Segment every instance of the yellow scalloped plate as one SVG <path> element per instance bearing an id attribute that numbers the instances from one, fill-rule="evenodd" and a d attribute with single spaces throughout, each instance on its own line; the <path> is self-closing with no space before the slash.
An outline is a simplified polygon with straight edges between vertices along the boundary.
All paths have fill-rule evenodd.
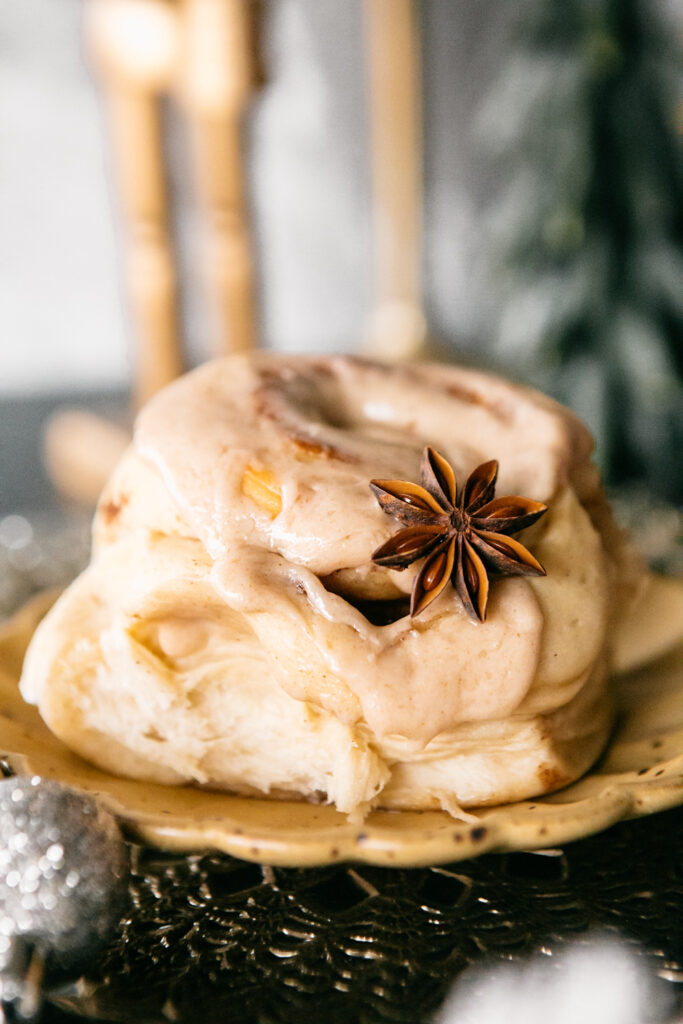
<path id="1" fill-rule="evenodd" d="M 541 799 L 481 810 L 474 821 L 459 821 L 443 812 L 375 811 L 360 826 L 350 824 L 345 816 L 326 806 L 245 798 L 187 787 L 166 787 L 114 777 L 87 764 L 50 733 L 34 707 L 24 704 L 17 687 L 24 653 L 35 626 L 55 597 L 41 594 L 0 629 L 0 750 L 15 771 L 53 778 L 97 795 L 140 839 L 169 850 L 217 849 L 241 858 L 283 866 L 302 867 L 351 860 L 394 866 L 418 866 L 450 862 L 485 852 L 557 846 L 602 830 L 621 819 L 649 814 L 683 803 L 683 645 L 652 666 L 620 676 L 617 685 L 620 713 L 617 727 L 606 754 L 588 775 L 566 789 Z"/>

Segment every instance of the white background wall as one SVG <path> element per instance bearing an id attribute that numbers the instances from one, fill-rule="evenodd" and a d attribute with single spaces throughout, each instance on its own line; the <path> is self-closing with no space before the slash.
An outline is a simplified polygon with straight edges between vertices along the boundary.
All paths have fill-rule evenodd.
<path id="1" fill-rule="evenodd" d="M 116 192 L 109 180 L 106 124 L 81 51 L 82 0 L 3 0 L 0 22 L 0 393 L 119 386 L 128 380 L 130 340 L 116 239 Z M 253 105 L 246 132 L 263 333 L 267 345 L 290 349 L 355 349 L 365 330 L 372 304 L 372 235 L 367 113 L 361 0 L 266 0 L 264 46 L 268 83 Z M 425 165 L 426 299 L 435 330 L 452 342 L 475 337 L 478 325 L 469 272 L 472 246 L 478 235 L 473 185 L 481 186 L 480 175 L 471 166 L 472 135 L 470 121 L 495 58 L 496 42 L 517 0 L 477 0 L 477 4 L 423 0 L 424 91 L 427 108 Z M 181 125 L 171 110 L 170 162 L 176 221 L 182 242 L 183 318 L 191 359 L 205 357 L 204 307 L 198 271 L 198 235 Z"/>
<path id="2" fill-rule="evenodd" d="M 85 0 L 0 0 L 0 394 L 124 385 L 128 379 L 130 338 L 117 247 L 116 192 L 110 181 L 106 125 L 81 50 L 81 19 Z M 268 83 L 253 105 L 246 134 L 264 337 L 268 345 L 290 349 L 354 349 L 371 313 L 372 285 L 370 167 L 364 73 L 361 0 L 265 0 L 264 49 Z M 456 347 L 473 348 L 485 333 L 482 327 L 486 296 L 478 294 L 472 272 L 480 239 L 480 210 L 490 187 L 477 152 L 476 117 L 502 58 L 510 46 L 509 25 L 519 8 L 519 0 L 421 0 L 425 121 L 425 302 L 433 331 Z M 198 273 L 198 226 L 192 207 L 189 167 L 178 118 L 171 116 L 170 160 L 176 219 L 182 241 L 183 317 L 192 360 L 206 356 L 203 305 Z M 661 0 L 672 12 L 681 0 Z"/>
<path id="3" fill-rule="evenodd" d="M 2 0 L 0 18 L 0 393 L 123 384 L 127 376 L 127 348 L 125 322 L 119 292 L 112 209 L 105 170 L 103 134 L 97 102 L 82 61 L 80 22 L 82 10 L 81 0 Z"/>
<path id="4" fill-rule="evenodd" d="M 0 22 L 0 394 L 123 385 L 128 378 L 130 342 L 116 239 L 116 189 L 110 184 L 106 124 L 81 51 L 82 0 L 3 0 Z M 270 81 L 255 103 L 246 128 L 264 337 L 270 346 L 292 349 L 354 349 L 371 313 L 372 282 L 370 177 L 361 0 L 269 0 L 265 5 L 265 58 Z M 432 240 L 424 261 L 429 269 L 431 313 L 440 333 L 473 333 L 471 288 L 467 279 L 468 247 L 476 233 L 476 211 L 468 191 L 469 116 L 477 93 L 480 63 L 510 0 L 481 0 L 475 5 L 429 0 L 422 5 L 425 40 L 425 100 L 437 113 L 427 126 L 425 222 Z M 171 161 L 176 220 L 182 240 L 184 319 L 192 360 L 205 356 L 202 296 L 197 287 L 198 241 L 181 128 L 172 116 Z"/>

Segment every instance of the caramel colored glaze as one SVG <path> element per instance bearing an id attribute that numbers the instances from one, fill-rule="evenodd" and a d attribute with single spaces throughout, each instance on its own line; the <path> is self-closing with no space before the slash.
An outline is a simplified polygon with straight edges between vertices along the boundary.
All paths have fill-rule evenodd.
<path id="1" fill-rule="evenodd" d="M 140 415 L 135 436 L 136 454 L 160 473 L 182 516 L 212 559 L 212 581 L 225 604 L 245 614 L 275 666 L 298 661 L 292 638 L 300 630 L 303 616 L 311 643 L 310 672 L 320 692 L 315 696 L 298 675 L 282 669 L 279 682 L 291 695 L 325 704 L 325 676 L 350 688 L 366 722 L 376 736 L 427 740 L 460 724 L 553 709 L 567 697 L 567 687 L 553 695 L 555 680 L 577 680 L 588 670 L 604 646 L 607 602 L 604 550 L 573 488 L 575 469 L 586 465 L 591 447 L 590 435 L 568 411 L 536 393 L 482 373 L 443 366 L 391 367 L 342 356 L 325 360 L 260 353 L 250 357 L 232 357 L 205 365 L 161 392 Z M 461 483 L 476 465 L 493 457 L 500 461 L 498 494 L 522 494 L 550 505 L 546 519 L 521 535 L 557 583 L 543 591 L 546 580 L 508 579 L 495 582 L 486 623 L 471 622 L 450 587 L 418 620 L 405 617 L 387 625 L 373 625 L 353 604 L 324 587 L 320 578 L 342 570 L 356 570 L 360 580 L 371 563 L 371 553 L 395 531 L 397 525 L 381 511 L 368 485 L 370 478 L 418 480 L 421 451 L 429 442 L 451 461 Z M 245 492 L 242 483 L 249 466 L 266 466 L 281 495 L 281 510 L 274 516 Z M 399 593 L 410 591 L 413 570 L 388 572 Z M 580 542 L 568 553 L 562 544 L 567 531 Z"/>

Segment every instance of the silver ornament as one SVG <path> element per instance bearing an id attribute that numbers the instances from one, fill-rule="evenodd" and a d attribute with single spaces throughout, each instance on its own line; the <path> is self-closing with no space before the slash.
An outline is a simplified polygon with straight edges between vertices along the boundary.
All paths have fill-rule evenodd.
<path id="1" fill-rule="evenodd" d="M 126 889 L 127 855 L 114 817 L 86 795 L 41 778 L 23 776 L 0 781 L 0 977 L 6 981 L 16 973 L 12 965 L 28 950 L 39 954 L 44 970 L 44 983 L 79 976 L 113 934 L 123 909 Z"/>

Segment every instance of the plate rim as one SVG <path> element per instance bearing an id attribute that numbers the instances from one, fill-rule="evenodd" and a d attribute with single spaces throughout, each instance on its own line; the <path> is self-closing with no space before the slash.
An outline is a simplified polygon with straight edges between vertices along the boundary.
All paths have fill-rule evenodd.
<path id="1" fill-rule="evenodd" d="M 618 729 L 600 760 L 581 779 L 562 790 L 543 797 L 467 812 L 467 822 L 454 818 L 445 811 L 374 810 L 362 824 L 352 825 L 345 816 L 328 806 L 217 793 L 187 786 L 164 786 L 119 778 L 89 765 L 48 732 L 36 709 L 24 703 L 18 691 L 17 659 L 38 622 L 56 598 L 58 591 L 52 590 L 34 596 L 0 626 L 0 671 L 18 708 L 38 719 L 32 728 L 50 736 L 43 755 L 32 748 L 39 742 L 26 725 L 20 726 L 11 717 L 12 707 L 0 710 L 0 753 L 14 772 L 53 778 L 94 794 L 118 817 L 129 834 L 151 845 L 177 853 L 213 849 L 243 860 L 283 867 L 311 867 L 351 861 L 380 866 L 415 867 L 452 863 L 485 853 L 555 847 L 600 832 L 619 821 L 650 814 L 683 804 L 683 712 L 680 728 L 667 734 L 678 752 L 664 761 L 618 773 L 600 773 L 618 738 Z M 217 813 L 198 821 L 186 813 L 150 810 L 123 800 L 117 792 L 130 790 L 143 794 L 198 794 L 197 803 L 215 800 Z M 282 816 L 284 807 L 296 819 L 303 814 L 309 825 L 294 832 L 268 830 L 267 820 Z M 60 770 L 55 750 L 79 769 L 72 775 Z M 255 809 L 267 824 L 249 825 L 244 814 Z M 580 797 L 597 778 L 604 781 L 598 792 Z M 2 662 L 8 650 L 13 652 L 14 661 L 9 667 Z M 672 656 L 683 661 L 683 645 L 679 646 Z M 679 691 L 683 710 L 683 671 Z M 19 742 L 6 743 L 14 731 Z"/>

